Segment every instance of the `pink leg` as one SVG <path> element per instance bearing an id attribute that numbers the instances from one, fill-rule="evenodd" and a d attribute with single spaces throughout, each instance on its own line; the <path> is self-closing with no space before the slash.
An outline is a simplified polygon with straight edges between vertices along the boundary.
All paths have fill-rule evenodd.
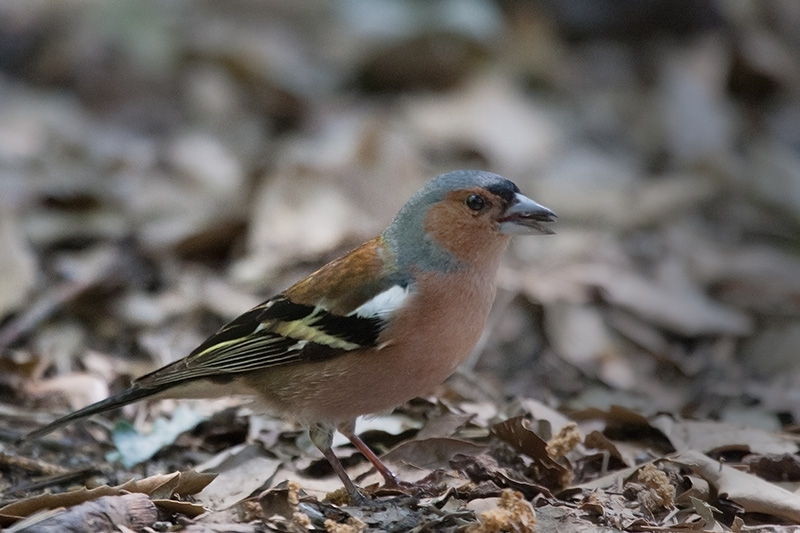
<path id="1" fill-rule="evenodd" d="M 355 421 L 349 423 L 340 425 L 337 429 L 368 459 L 385 480 L 385 486 L 390 488 L 399 487 L 400 483 L 397 477 L 366 444 L 355 433 Z"/>
<path id="2" fill-rule="evenodd" d="M 364 503 L 366 499 L 359 491 L 347 474 L 343 466 L 334 453 L 331 446 L 334 432 L 333 428 L 319 424 L 309 427 L 309 435 L 312 441 L 328 461 L 335 472 L 342 482 L 350 498 L 352 504 L 360 504 Z"/>

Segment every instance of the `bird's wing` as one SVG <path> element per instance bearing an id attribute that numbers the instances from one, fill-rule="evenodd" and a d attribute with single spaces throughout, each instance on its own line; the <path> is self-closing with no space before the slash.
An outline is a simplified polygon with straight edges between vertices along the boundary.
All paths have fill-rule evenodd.
<path id="1" fill-rule="evenodd" d="M 210 337 L 185 358 L 161 368 L 136 380 L 130 388 L 116 395 L 69 414 L 28 434 L 22 440 L 37 438 L 73 421 L 125 405 L 167 391 L 173 387 L 204 378 L 218 382 L 225 382 L 243 373 L 285 365 L 329 359 L 354 350 L 379 347 L 379 337 L 393 313 L 405 305 L 414 288 L 411 278 L 402 276 L 392 265 L 391 257 L 387 257 L 381 237 L 363 245 L 349 254 L 330 263 L 281 294 L 255 307 L 232 321 Z"/>
<path id="2" fill-rule="evenodd" d="M 377 347 L 379 337 L 392 313 L 404 305 L 413 288 L 410 281 L 385 268 L 385 259 L 379 256 L 381 241 L 373 240 L 347 255 L 329 264 L 283 293 L 264 302 L 235 319 L 210 337 L 185 358 L 138 379 L 136 385 L 146 387 L 164 387 L 199 378 L 215 378 L 221 381 L 244 372 L 260 370 L 275 366 L 329 359 L 353 350 Z"/>

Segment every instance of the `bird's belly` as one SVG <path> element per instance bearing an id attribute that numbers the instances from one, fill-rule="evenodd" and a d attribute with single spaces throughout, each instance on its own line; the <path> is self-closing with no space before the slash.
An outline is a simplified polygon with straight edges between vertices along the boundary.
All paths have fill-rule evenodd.
<path id="1" fill-rule="evenodd" d="M 379 349 L 357 350 L 326 361 L 267 369 L 251 383 L 272 408 L 305 423 L 324 422 L 338 423 L 350 421 L 360 415 L 388 410 L 413 398 L 430 392 L 454 372 L 458 365 L 468 357 L 481 335 L 494 293 L 493 286 L 483 290 L 461 291 L 457 296 L 459 301 L 447 301 L 446 296 L 429 291 L 431 302 L 422 302 L 432 312 L 425 316 L 408 313 L 397 316 L 381 338 L 387 344 Z"/>

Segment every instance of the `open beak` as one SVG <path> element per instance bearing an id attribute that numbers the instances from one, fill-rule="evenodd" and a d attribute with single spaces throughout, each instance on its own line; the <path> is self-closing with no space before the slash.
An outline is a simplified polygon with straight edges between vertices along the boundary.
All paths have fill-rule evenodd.
<path id="1" fill-rule="evenodd" d="M 514 198 L 508 206 L 500 220 L 500 233 L 512 235 L 541 234 L 553 234 L 555 232 L 545 224 L 554 222 L 557 216 L 554 212 L 521 194 L 516 193 Z"/>

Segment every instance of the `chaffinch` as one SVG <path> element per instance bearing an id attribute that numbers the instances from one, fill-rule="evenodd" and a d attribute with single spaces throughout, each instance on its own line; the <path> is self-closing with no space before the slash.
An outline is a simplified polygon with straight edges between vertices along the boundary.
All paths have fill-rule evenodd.
<path id="1" fill-rule="evenodd" d="M 360 415 L 387 410 L 427 392 L 451 375 L 477 343 L 494 299 L 496 270 L 512 234 L 554 233 L 543 223 L 552 222 L 556 214 L 521 194 L 515 184 L 497 175 L 482 171 L 464 170 L 443 174 L 430 181 L 407 202 L 384 232 L 225 325 L 186 357 L 137 379 L 128 390 L 65 416 L 27 435 L 25 439 L 39 437 L 67 423 L 148 397 L 208 397 L 247 393 L 263 401 L 273 411 L 291 417 L 307 426 L 312 441 L 329 462 L 353 500 L 364 500 L 331 449 L 333 434 L 337 428 L 370 460 L 389 486 L 398 486 L 397 478 L 354 432 L 355 419 Z"/>

